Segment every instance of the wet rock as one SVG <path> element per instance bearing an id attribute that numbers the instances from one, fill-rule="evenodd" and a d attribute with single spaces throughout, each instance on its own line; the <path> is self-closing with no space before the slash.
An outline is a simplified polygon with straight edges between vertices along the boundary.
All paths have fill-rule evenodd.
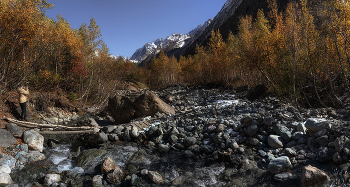
<path id="1" fill-rule="evenodd" d="M 324 184 L 329 180 L 329 176 L 323 171 L 317 168 L 310 165 L 302 167 L 302 171 L 301 178 L 302 187 L 316 186 Z"/>
<path id="2" fill-rule="evenodd" d="M 23 140 L 27 145 L 28 143 L 28 148 L 31 150 L 35 150 L 40 152 L 44 151 L 43 150 L 44 137 L 40 134 L 37 132 L 33 130 L 28 130 L 24 132 L 23 136 Z"/>
<path id="3" fill-rule="evenodd" d="M 270 147 L 275 148 L 283 148 L 284 144 L 283 146 L 283 141 L 281 137 L 276 135 L 269 135 L 268 138 L 268 143 Z"/>
<path id="4" fill-rule="evenodd" d="M 286 156 L 282 156 L 271 160 L 269 164 L 268 163 L 268 168 L 267 170 L 271 173 L 275 174 L 279 173 L 284 170 L 288 168 L 292 167 L 292 165 L 288 157 Z"/>
<path id="5" fill-rule="evenodd" d="M 331 127 L 331 125 L 327 119 L 321 118 L 311 118 L 307 119 L 307 120 L 305 124 L 305 126 L 308 130 L 309 131 L 313 132 L 317 132 L 324 129 L 330 129 Z"/>
<path id="6" fill-rule="evenodd" d="M 17 138 L 21 138 L 23 133 L 20 127 L 19 128 L 16 124 L 12 123 L 8 123 L 10 124 L 6 124 L 5 126 L 10 133 L 15 137 Z"/>
<path id="7" fill-rule="evenodd" d="M 28 144 L 21 144 L 20 147 L 21 150 L 25 152 L 28 152 Z"/>
<path id="8" fill-rule="evenodd" d="M 95 167 L 99 164 L 101 164 L 105 157 L 106 159 L 107 151 L 103 149 L 89 149 L 81 152 L 77 157 L 74 163 L 74 166 L 77 167 L 82 167 L 84 170 L 85 171 L 89 173 L 94 173 Z"/>
<path id="9" fill-rule="evenodd" d="M 102 175 L 103 174 L 107 174 L 117 166 L 115 162 L 111 157 L 107 157 L 103 162 L 101 168 Z"/>
<path id="10" fill-rule="evenodd" d="M 111 183 L 114 184 L 120 183 L 122 180 L 124 176 L 124 173 L 122 169 L 118 166 L 116 166 L 113 170 L 113 172 L 108 173 L 106 177 L 106 180 Z"/>
<path id="11" fill-rule="evenodd" d="M 59 174 L 48 174 L 45 176 L 44 183 L 45 185 L 49 186 L 60 181 L 61 179 L 61 178 Z"/>
<path id="12" fill-rule="evenodd" d="M 148 174 L 147 174 L 149 178 L 152 182 L 156 184 L 160 184 L 163 183 L 163 178 L 158 172 L 154 171 L 148 171 Z"/>

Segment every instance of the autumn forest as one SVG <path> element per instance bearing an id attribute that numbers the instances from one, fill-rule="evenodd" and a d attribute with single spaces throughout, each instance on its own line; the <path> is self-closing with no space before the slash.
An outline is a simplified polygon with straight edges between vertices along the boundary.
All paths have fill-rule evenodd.
<path id="1" fill-rule="evenodd" d="M 44 0 L 0 0 L 0 86 L 10 90 L 15 88 L 19 85 L 25 83 L 33 90 L 40 91 L 48 91 L 58 87 L 70 94 L 70 99 L 80 100 L 82 104 L 88 102 L 94 105 L 101 105 L 106 102 L 110 94 L 121 84 L 126 81 L 141 82 L 153 88 L 162 88 L 176 84 L 197 85 L 206 85 L 211 84 L 235 87 L 243 85 L 254 86 L 260 84 L 266 85 L 270 91 L 281 96 L 290 98 L 297 104 L 303 101 L 309 102 L 310 98 L 316 99 L 320 105 L 326 106 L 322 98 L 325 94 L 336 105 L 336 96 L 349 90 L 350 46 L 350 0 L 330 0 L 324 1 L 321 8 L 316 9 L 305 0 L 289 3 L 285 9 L 280 10 L 275 0 L 269 0 L 269 10 L 259 10 L 256 17 L 247 16 L 240 19 L 237 33 L 230 33 L 228 38 L 223 39 L 220 30 L 212 31 L 206 46 L 196 46 L 196 53 L 190 56 L 168 57 L 162 49 L 147 65 L 141 66 L 126 59 L 121 58 L 117 59 L 110 57 L 108 48 L 102 40 L 98 24 L 92 17 L 89 24 L 84 23 L 77 29 L 73 29 L 63 15 L 58 15 L 56 19 L 47 18 L 45 11 L 53 7 Z"/>

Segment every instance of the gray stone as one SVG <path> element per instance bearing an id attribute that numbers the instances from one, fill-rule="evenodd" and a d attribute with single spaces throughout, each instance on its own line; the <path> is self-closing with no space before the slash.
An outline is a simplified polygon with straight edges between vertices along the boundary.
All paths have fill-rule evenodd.
<path id="1" fill-rule="evenodd" d="M 158 147 L 159 151 L 162 152 L 168 152 L 170 148 L 170 146 L 163 144 L 159 144 Z"/>
<path id="2" fill-rule="evenodd" d="M 282 156 L 271 160 L 269 164 L 268 165 L 268 171 L 271 173 L 275 174 L 279 173 L 284 170 L 289 168 L 293 166 L 292 165 L 288 157 L 286 156 Z"/>
<path id="3" fill-rule="evenodd" d="M 270 147 L 275 148 L 283 148 L 283 141 L 281 137 L 276 135 L 270 135 L 268 138 L 268 143 Z"/>
<path id="4" fill-rule="evenodd" d="M 297 152 L 294 150 L 290 148 L 287 148 L 285 149 L 288 155 L 295 156 L 297 155 Z"/>
<path id="5" fill-rule="evenodd" d="M 330 129 L 331 127 L 331 125 L 327 119 L 321 118 L 311 118 L 307 119 L 307 120 L 305 124 L 305 126 L 308 130 L 309 131 L 313 132 L 317 132 L 324 129 Z"/>
<path id="6" fill-rule="evenodd" d="M 107 133 L 111 133 L 118 127 L 113 125 L 107 125 L 109 126 L 104 126 L 102 130 Z"/>
<path id="7" fill-rule="evenodd" d="M 249 142 L 251 145 L 255 146 L 259 144 L 259 140 L 256 138 L 251 138 Z"/>
<path id="8" fill-rule="evenodd" d="M 319 131 L 315 133 L 314 132 L 314 137 L 318 138 L 319 137 L 326 135 L 328 131 L 326 130 L 328 129 L 324 129 Z"/>
<path id="9" fill-rule="evenodd" d="M 22 132 L 21 128 L 17 126 L 17 125 L 13 123 L 10 123 L 5 125 L 7 129 L 13 136 L 18 138 L 22 137 L 23 132 Z"/>
<path id="10" fill-rule="evenodd" d="M 300 123 L 300 121 L 297 126 L 297 131 L 299 131 L 303 133 L 304 134 L 305 134 L 307 130 L 304 123 Z"/>
<path id="11" fill-rule="evenodd" d="M 265 119 L 264 117 L 263 124 L 266 126 L 271 126 L 273 124 L 274 120 L 274 118 L 270 117 L 266 117 Z"/>
<path id="12" fill-rule="evenodd" d="M 257 125 L 253 124 L 251 125 L 249 125 L 245 130 L 245 132 L 248 136 L 253 137 L 255 136 L 259 129 Z"/>
<path id="13" fill-rule="evenodd" d="M 331 148 L 326 147 L 322 147 L 318 149 L 318 158 L 320 162 L 326 162 L 332 160 L 333 154 L 333 152 Z"/>
<path id="14" fill-rule="evenodd" d="M 108 137 L 104 132 L 100 132 L 98 135 L 97 140 L 97 144 L 102 144 L 108 142 Z"/>
<path id="15" fill-rule="evenodd" d="M 336 138 L 336 139 L 333 143 L 333 145 L 335 149 L 336 152 L 340 152 L 344 149 L 342 148 L 348 148 L 349 150 L 350 146 L 350 139 L 343 135 L 341 136 Z"/>
<path id="16" fill-rule="evenodd" d="M 28 144 L 21 144 L 20 147 L 21 150 L 25 152 L 26 152 L 30 151 L 28 149 Z"/>
<path id="17" fill-rule="evenodd" d="M 201 151 L 206 153 L 209 154 L 213 153 L 214 152 L 214 148 L 208 145 L 203 145 L 200 149 Z"/>
<path id="18" fill-rule="evenodd" d="M 0 129 L 0 146 L 9 146 L 13 145 L 17 143 L 17 141 L 12 134 L 8 131 L 4 129 Z"/>
<path id="19" fill-rule="evenodd" d="M 303 132 L 297 131 L 294 133 L 293 133 L 292 137 L 297 140 L 298 140 L 303 137 L 304 137 L 305 134 Z"/>
<path id="20" fill-rule="evenodd" d="M 116 141 L 120 140 L 119 139 L 118 135 L 116 134 L 109 134 L 108 137 L 109 140 L 113 142 Z"/>
<path id="21" fill-rule="evenodd" d="M 169 142 L 172 143 L 176 143 L 178 139 L 178 137 L 174 135 L 171 135 L 168 139 Z"/>
<path id="22" fill-rule="evenodd" d="M 328 141 L 328 137 L 329 136 L 326 135 L 316 138 L 316 142 L 322 146 L 327 146 L 329 142 Z"/>
<path id="23" fill-rule="evenodd" d="M 184 155 L 185 158 L 189 158 L 194 156 L 195 155 L 191 152 L 193 151 L 187 150 L 185 150 L 183 155 Z"/>
<path id="24" fill-rule="evenodd" d="M 55 183 L 60 181 L 61 179 L 59 174 L 48 174 L 45 176 L 44 183 L 45 185 L 49 186 Z"/>
<path id="25" fill-rule="evenodd" d="M 31 150 L 35 150 L 40 152 L 44 151 L 43 150 L 44 137 L 40 134 L 37 132 L 33 130 L 26 130 L 23 135 L 23 139 L 26 144 L 28 144 L 28 148 Z"/>
<path id="26" fill-rule="evenodd" d="M 288 141 L 290 140 L 292 136 L 291 133 L 286 126 L 279 124 L 275 124 L 273 127 L 273 131 L 278 135 L 282 137 L 283 140 Z"/>
<path id="27" fill-rule="evenodd" d="M 284 172 L 282 173 L 276 174 L 274 177 L 275 180 L 283 182 L 284 181 L 286 181 L 293 178 L 293 177 L 292 173 L 288 172 Z"/>
<path id="28" fill-rule="evenodd" d="M 192 137 L 187 137 L 186 139 L 185 137 L 184 144 L 187 148 L 188 147 L 193 145 L 196 144 L 197 140 L 196 138 Z"/>

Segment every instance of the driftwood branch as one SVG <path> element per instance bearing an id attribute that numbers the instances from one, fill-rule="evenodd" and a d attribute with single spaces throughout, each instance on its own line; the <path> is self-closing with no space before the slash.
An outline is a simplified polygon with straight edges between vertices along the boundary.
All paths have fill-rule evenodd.
<path id="1" fill-rule="evenodd" d="M 85 130 L 81 131 L 40 131 L 37 133 L 43 134 L 41 135 L 46 135 L 55 134 L 53 135 L 62 134 L 84 134 L 82 133 L 87 134 L 94 133 L 94 130 Z"/>
<path id="2" fill-rule="evenodd" d="M 96 128 L 103 128 L 101 127 L 91 127 L 87 126 L 75 127 L 70 127 L 62 125 L 52 124 L 43 124 L 35 123 L 31 122 L 21 121 L 15 119 L 4 117 L 3 120 L 6 120 L 10 122 L 18 124 L 18 125 L 30 128 L 63 128 L 68 130 L 69 129 L 75 129 L 90 130 Z"/>

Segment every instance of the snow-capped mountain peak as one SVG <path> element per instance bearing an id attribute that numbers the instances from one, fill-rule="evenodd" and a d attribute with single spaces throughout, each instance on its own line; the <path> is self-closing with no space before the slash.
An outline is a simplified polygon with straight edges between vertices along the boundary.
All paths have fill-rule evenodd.
<path id="1" fill-rule="evenodd" d="M 188 34 L 174 33 L 172 35 L 168 36 L 164 39 L 164 38 L 155 39 L 150 43 L 147 42 L 142 48 L 137 49 L 133 55 L 131 56 L 130 60 L 133 60 L 141 62 L 148 58 L 150 56 L 156 55 L 159 51 L 158 49 L 159 47 L 165 51 L 169 51 L 174 49 L 183 47 L 190 39 L 194 39 L 200 35 L 205 29 L 211 23 L 212 19 L 207 20 L 203 25 L 198 25 L 196 29 L 191 30 Z"/>

